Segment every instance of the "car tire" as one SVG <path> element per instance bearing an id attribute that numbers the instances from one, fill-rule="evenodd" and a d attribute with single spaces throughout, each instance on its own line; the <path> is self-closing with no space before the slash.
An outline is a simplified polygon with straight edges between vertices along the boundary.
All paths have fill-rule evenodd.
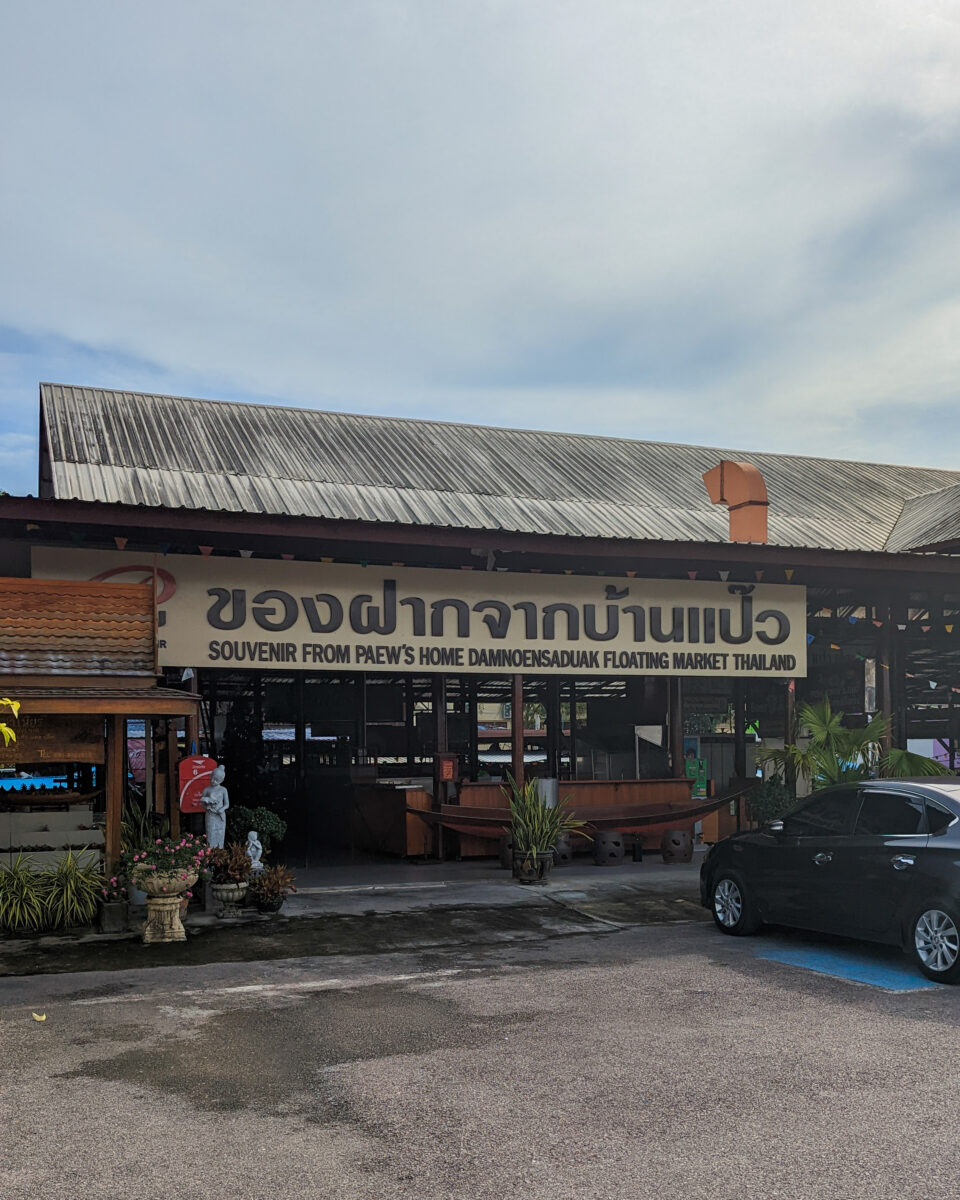
<path id="1" fill-rule="evenodd" d="M 908 950 L 915 963 L 927 978 L 946 984 L 960 983 L 960 908 L 952 901 L 935 900 L 924 904 L 916 914 L 910 925 L 908 933 Z"/>
<path id="2" fill-rule="evenodd" d="M 716 925 L 723 933 L 734 936 L 745 936 L 755 933 L 760 927 L 762 923 L 757 914 L 750 890 L 739 875 L 727 870 L 721 870 L 715 877 L 711 886 L 710 897 L 710 909 Z"/>

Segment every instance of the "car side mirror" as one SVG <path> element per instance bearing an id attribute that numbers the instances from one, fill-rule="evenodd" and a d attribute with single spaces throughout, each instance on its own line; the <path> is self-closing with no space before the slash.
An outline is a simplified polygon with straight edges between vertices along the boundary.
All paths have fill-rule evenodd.
<path id="1" fill-rule="evenodd" d="M 770 822 L 768 827 L 771 833 L 784 833 L 784 824 L 783 820 L 775 820 Z"/>

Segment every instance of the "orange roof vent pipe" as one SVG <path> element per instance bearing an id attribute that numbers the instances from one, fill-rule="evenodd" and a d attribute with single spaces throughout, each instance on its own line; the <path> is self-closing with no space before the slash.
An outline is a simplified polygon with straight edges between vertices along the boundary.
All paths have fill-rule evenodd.
<path id="1" fill-rule="evenodd" d="M 726 505 L 729 511 L 729 537 L 731 542 L 768 543 L 768 496 L 763 476 L 757 468 L 747 463 L 725 460 L 702 476 L 712 503 Z"/>

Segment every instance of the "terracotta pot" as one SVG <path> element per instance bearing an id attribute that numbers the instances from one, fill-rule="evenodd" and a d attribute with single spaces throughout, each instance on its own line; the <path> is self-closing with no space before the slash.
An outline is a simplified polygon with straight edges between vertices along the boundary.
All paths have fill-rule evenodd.
<path id="1" fill-rule="evenodd" d="M 217 915 L 222 918 L 238 918 L 241 914 L 240 908 L 247 891 L 248 885 L 245 881 L 241 883 L 232 882 L 228 883 L 210 883 L 210 890 L 218 910 Z"/>

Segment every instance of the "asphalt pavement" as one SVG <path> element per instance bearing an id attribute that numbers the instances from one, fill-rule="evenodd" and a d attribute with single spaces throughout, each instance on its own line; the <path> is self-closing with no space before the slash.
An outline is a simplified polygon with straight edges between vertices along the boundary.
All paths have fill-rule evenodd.
<path id="1" fill-rule="evenodd" d="M 387 1198 L 484 1200 L 519 1194 L 547 1200 L 797 1198 L 926 1200 L 960 1194 L 958 1137 L 960 989 L 925 985 L 895 952 L 775 932 L 751 939 L 729 939 L 695 918 L 626 926 L 586 912 L 586 930 L 378 952 L 12 977 L 0 980 L 0 1195 L 6 1200 L 198 1199 L 213 1196 L 259 1200 Z M 875 982 L 826 972 L 863 959 Z"/>

